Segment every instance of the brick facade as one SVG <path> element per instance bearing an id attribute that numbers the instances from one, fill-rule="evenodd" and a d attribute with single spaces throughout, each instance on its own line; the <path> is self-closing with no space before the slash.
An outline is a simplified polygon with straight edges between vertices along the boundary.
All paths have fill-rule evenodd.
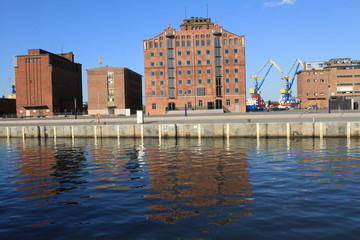
<path id="1" fill-rule="evenodd" d="M 225 30 L 218 24 L 212 23 L 210 18 L 191 18 L 185 20 L 178 31 L 169 25 L 162 33 L 144 42 L 144 55 L 146 110 L 147 114 L 163 114 L 171 110 L 183 110 L 185 105 L 190 109 L 221 109 L 232 112 L 246 112 L 246 100 L 245 53 L 244 36 L 240 36 Z"/>
<path id="2" fill-rule="evenodd" d="M 102 115 L 125 115 L 125 109 L 130 109 L 132 113 L 142 109 L 142 76 L 139 74 L 127 68 L 115 67 L 101 67 L 99 68 L 87 69 L 88 83 L 88 114 L 93 115 L 99 113 Z"/>
<path id="3" fill-rule="evenodd" d="M 329 97 L 337 97 L 342 96 L 348 99 L 353 99 L 353 102 L 360 103 L 360 60 L 352 60 L 349 58 L 335 58 L 328 61 L 318 62 L 304 62 L 304 70 L 297 72 L 297 85 L 298 97 L 301 101 L 301 107 L 304 108 L 312 105 L 316 105 L 320 108 L 328 108 Z"/>
<path id="4" fill-rule="evenodd" d="M 82 81 L 81 64 L 74 63 L 74 56 L 72 52 L 61 54 L 55 54 L 39 49 L 29 49 L 27 55 L 22 55 L 16 56 L 15 69 L 16 99 L 16 112 L 19 117 L 28 116 L 41 116 L 74 112 L 75 104 L 78 111 L 82 111 Z"/>

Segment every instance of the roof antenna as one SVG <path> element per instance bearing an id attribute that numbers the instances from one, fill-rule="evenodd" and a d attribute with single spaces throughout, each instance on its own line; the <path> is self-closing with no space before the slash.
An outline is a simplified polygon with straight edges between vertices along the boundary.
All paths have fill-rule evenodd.
<path id="1" fill-rule="evenodd" d="M 206 18 L 208 18 L 208 4 L 206 4 Z"/>
<path id="2" fill-rule="evenodd" d="M 185 7 L 185 19 L 187 19 L 187 13 L 186 4 Z"/>

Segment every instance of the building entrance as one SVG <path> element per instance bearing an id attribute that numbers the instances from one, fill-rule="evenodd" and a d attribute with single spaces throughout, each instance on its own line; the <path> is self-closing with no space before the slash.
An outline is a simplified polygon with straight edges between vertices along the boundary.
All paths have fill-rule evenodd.
<path id="1" fill-rule="evenodd" d="M 175 110 L 175 105 L 176 107 L 175 103 L 171 102 L 169 103 L 168 104 L 168 110 L 170 111 Z"/>
<path id="2" fill-rule="evenodd" d="M 216 109 L 222 109 L 222 100 L 221 99 L 217 99 L 216 102 Z"/>

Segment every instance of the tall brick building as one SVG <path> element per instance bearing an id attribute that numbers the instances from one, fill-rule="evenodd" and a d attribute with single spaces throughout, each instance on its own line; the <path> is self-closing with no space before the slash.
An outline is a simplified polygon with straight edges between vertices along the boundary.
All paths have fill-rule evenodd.
<path id="1" fill-rule="evenodd" d="M 16 112 L 19 117 L 26 116 L 41 116 L 50 115 L 67 112 L 72 112 L 76 109 L 82 111 L 82 81 L 81 64 L 74 63 L 74 56 L 72 52 L 60 54 L 55 54 L 39 49 L 29 49 L 27 55 L 20 55 L 15 57 L 15 66 L 16 102 Z"/>
<path id="2" fill-rule="evenodd" d="M 133 114 L 137 110 L 142 110 L 142 76 L 139 74 L 127 68 L 115 67 L 101 67 L 99 68 L 87 69 L 88 83 L 88 112 L 90 115 L 94 115 L 98 113 L 104 115 L 126 115 L 126 109 L 130 109 Z"/>
<path id="3" fill-rule="evenodd" d="M 304 62 L 304 70 L 297 72 L 297 85 L 298 97 L 301 101 L 301 107 L 307 107 L 311 105 L 315 105 L 319 108 L 328 108 L 329 101 L 329 97 L 334 99 L 338 98 L 347 99 L 352 103 L 349 108 L 353 109 L 357 107 L 360 101 L 360 60 L 352 60 L 349 58 L 335 58 L 328 61 L 308 62 Z"/>
<path id="4" fill-rule="evenodd" d="M 146 110 L 149 114 L 162 114 L 168 111 L 184 109 L 185 105 L 190 109 L 222 109 L 233 112 L 246 111 L 246 102 L 245 53 L 244 36 L 240 36 L 225 30 L 217 23 L 212 23 L 210 18 L 185 18 L 178 31 L 169 25 L 163 32 L 152 38 L 144 41 L 145 86 Z"/>

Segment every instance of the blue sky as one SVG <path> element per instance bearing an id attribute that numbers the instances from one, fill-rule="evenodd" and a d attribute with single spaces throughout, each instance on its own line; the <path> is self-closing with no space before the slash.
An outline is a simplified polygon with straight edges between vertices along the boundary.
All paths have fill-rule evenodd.
<path id="1" fill-rule="evenodd" d="M 83 72 L 83 93 L 85 102 L 88 95 L 86 69 L 98 67 L 99 56 L 103 56 L 103 65 L 129 68 L 143 75 L 144 70 L 142 41 L 161 33 L 169 23 L 177 30 L 185 17 L 185 7 L 187 17 L 210 17 L 213 22 L 217 21 L 225 29 L 239 35 L 246 35 L 246 63 L 247 89 L 253 88 L 253 80 L 248 77 L 255 74 L 268 59 L 274 60 L 286 73 L 296 58 L 306 61 L 320 61 L 341 57 L 347 57 L 360 60 L 360 0 L 354 0 L 203 0 L 166 1 L 162 0 L 63 0 L 59 1 L 43 0 L 1 0 L 0 17 L 0 96 L 4 94 L 8 78 L 14 79 L 13 56 L 27 54 L 27 49 L 40 48 L 55 53 L 74 51 L 75 61 L 82 64 Z M 263 99 L 278 100 L 283 83 L 281 76 L 274 67 L 270 73 L 261 90 Z M 294 90 L 296 96 L 296 83 Z"/>

